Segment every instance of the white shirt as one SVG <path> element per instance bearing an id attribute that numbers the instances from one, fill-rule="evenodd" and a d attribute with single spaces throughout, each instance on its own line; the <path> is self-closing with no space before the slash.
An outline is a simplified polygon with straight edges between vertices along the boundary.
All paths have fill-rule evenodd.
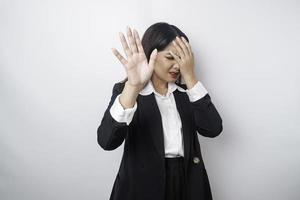
<path id="1" fill-rule="evenodd" d="M 154 91 L 156 101 L 158 105 L 161 115 L 163 128 L 164 140 L 165 153 L 165 157 L 171 157 L 184 156 L 184 149 L 182 135 L 182 125 L 180 116 L 177 110 L 176 104 L 173 92 L 177 89 L 181 92 L 186 92 L 189 98 L 190 102 L 196 101 L 203 97 L 204 97 L 208 92 L 199 80 L 191 89 L 184 89 L 172 82 L 168 82 L 168 90 L 166 95 L 162 95 L 155 91 L 153 84 L 151 80 L 145 86 L 139 93 L 141 95 L 149 95 Z M 120 93 L 116 98 L 113 104 L 110 109 L 110 113 L 115 120 L 119 122 L 125 122 L 128 126 L 132 120 L 132 119 L 137 108 L 137 102 L 135 102 L 134 106 L 131 108 L 124 109 L 119 100 Z"/>

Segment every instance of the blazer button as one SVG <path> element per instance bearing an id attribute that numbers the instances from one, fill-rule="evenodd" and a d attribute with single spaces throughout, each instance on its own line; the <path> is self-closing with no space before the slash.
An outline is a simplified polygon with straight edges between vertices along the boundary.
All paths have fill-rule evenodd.
<path id="1" fill-rule="evenodd" d="M 194 163 L 198 164 L 200 161 L 198 157 L 194 157 L 193 160 Z"/>

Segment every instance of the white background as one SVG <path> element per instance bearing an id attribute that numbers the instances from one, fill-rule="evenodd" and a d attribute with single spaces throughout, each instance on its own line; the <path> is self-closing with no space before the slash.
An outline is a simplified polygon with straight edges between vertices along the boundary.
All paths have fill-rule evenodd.
<path id="1" fill-rule="evenodd" d="M 299 75 L 300 29 L 300 2 L 295 0 L 284 0 L 170 1 L 134 1 L 50 0 L 46 1 L 30 0 L 0 0 L 0 177 L 0 200 L 19 200 L 108 199 L 123 154 L 123 145 L 113 151 L 105 151 L 98 145 L 96 132 L 111 96 L 114 83 L 123 79 L 126 75 L 124 68 L 111 51 L 110 47 L 115 47 L 124 55 L 118 32 L 125 33 L 127 25 L 138 30 L 141 37 L 150 24 L 162 21 L 176 25 L 189 37 L 195 56 L 197 77 L 208 90 L 223 120 L 224 129 L 220 136 L 213 138 L 199 137 L 203 156 L 212 189 L 214 200 L 300 200 L 300 155 L 300 105 Z"/>

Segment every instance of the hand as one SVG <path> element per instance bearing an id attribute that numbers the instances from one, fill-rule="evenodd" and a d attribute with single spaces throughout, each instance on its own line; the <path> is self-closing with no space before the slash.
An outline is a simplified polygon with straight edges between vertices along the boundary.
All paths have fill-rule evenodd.
<path id="1" fill-rule="evenodd" d="M 121 42 L 126 55 L 127 57 L 127 61 L 116 49 L 112 48 L 114 54 L 120 61 L 123 65 L 126 71 L 128 79 L 128 83 L 132 86 L 142 88 L 148 82 L 152 75 L 154 67 L 157 54 L 157 50 L 155 48 L 152 52 L 150 56 L 149 65 L 145 54 L 137 31 L 133 28 L 133 35 L 131 30 L 127 25 L 127 36 L 129 41 L 130 47 L 128 45 L 124 36 L 121 32 L 119 33 Z"/>
<path id="2" fill-rule="evenodd" d="M 180 71 L 182 77 L 185 81 L 186 83 L 191 82 L 196 82 L 196 78 L 194 68 L 194 56 L 190 45 L 183 36 L 181 40 L 179 37 L 176 37 L 172 43 L 174 47 L 177 51 L 180 54 L 178 55 L 177 55 L 171 51 L 170 52 L 173 56 L 179 65 Z"/>

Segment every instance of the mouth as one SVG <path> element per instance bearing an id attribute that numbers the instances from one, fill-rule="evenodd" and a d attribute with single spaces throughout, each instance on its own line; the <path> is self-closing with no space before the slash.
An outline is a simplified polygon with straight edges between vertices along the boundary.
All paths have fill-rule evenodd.
<path id="1" fill-rule="evenodd" d="M 173 78 L 177 78 L 179 74 L 179 72 L 169 72 L 169 73 L 172 77 Z"/>

